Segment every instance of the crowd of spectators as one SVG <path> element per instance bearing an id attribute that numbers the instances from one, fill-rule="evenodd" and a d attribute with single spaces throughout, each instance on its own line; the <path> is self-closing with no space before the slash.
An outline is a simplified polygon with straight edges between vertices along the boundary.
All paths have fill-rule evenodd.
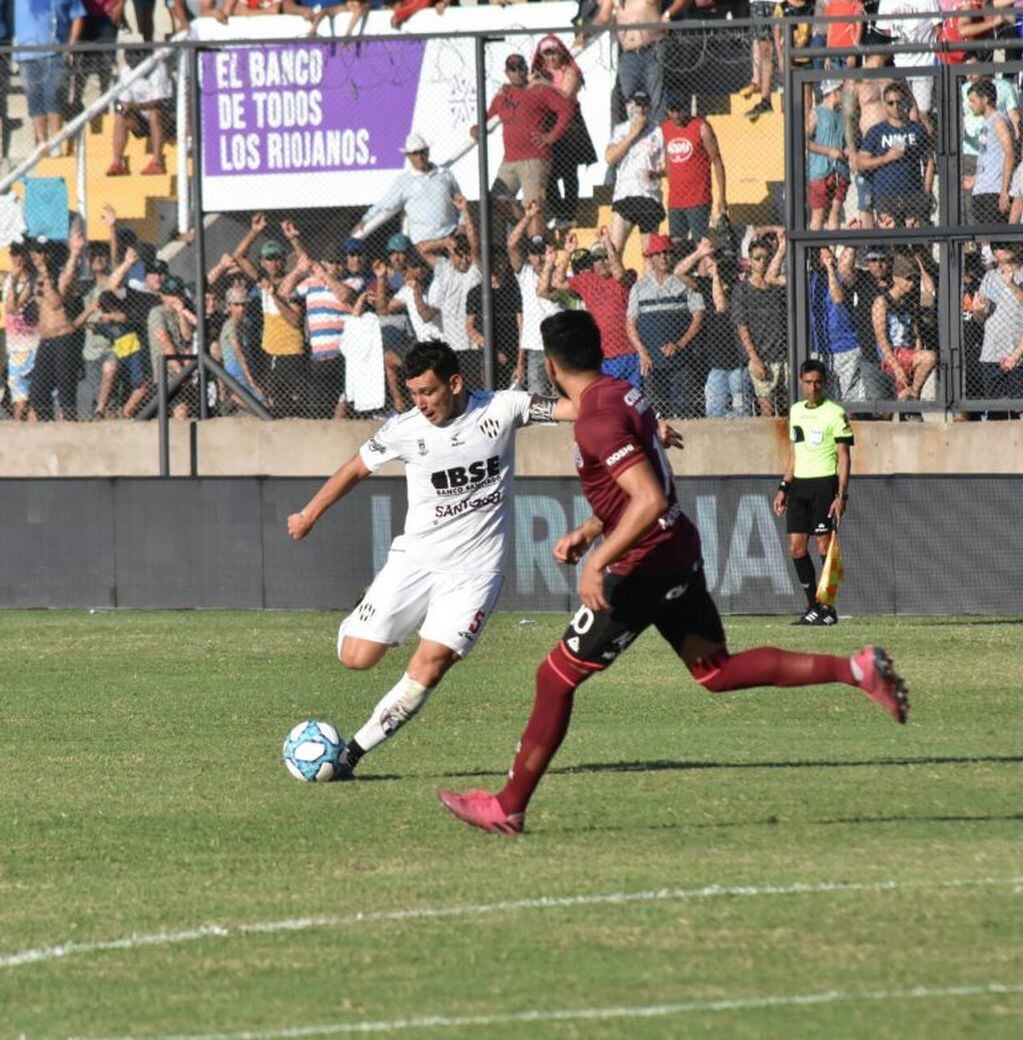
<path id="1" fill-rule="evenodd" d="M 460 353 L 470 385 L 483 384 L 484 298 L 489 296 L 497 382 L 549 393 L 538 330 L 544 317 L 566 307 L 590 309 L 601 329 L 606 371 L 644 388 L 662 414 L 684 418 L 785 414 L 789 389 L 787 238 L 781 225 L 739 227 L 730 220 L 726 158 L 700 101 L 712 90 L 687 73 L 696 33 L 663 34 L 649 24 L 725 15 L 726 5 L 645 0 L 605 0 L 580 7 L 577 43 L 584 43 L 590 27 L 616 22 L 619 51 L 616 91 L 620 114 L 601 150 L 613 182 L 611 219 L 584 248 L 579 218 L 579 173 L 599 155 L 579 107 L 586 80 L 572 51 L 557 35 L 544 36 L 532 51 L 508 53 L 487 118 L 499 120 L 504 157 L 488 190 L 494 216 L 489 286 L 484 284 L 477 209 L 466 201 L 452 172 L 431 158 L 428 126 L 412 129 L 404 143 L 407 166 L 350 227 L 322 228 L 303 211 L 271 222 L 262 212 L 193 292 L 170 274 L 152 246 L 139 242 L 107 210 L 109 241 L 87 242 L 74 224 L 66 244 L 34 241 L 13 248 L 2 292 L 7 366 L 4 408 L 15 419 L 135 417 L 151 397 L 162 354 L 173 378 L 205 327 L 206 347 L 232 379 L 213 382 L 207 404 L 214 414 L 230 414 L 257 400 L 275 417 L 345 418 L 365 413 L 352 393 L 353 367 L 382 366 L 384 397 L 372 414 L 407 408 L 401 375 L 403 354 L 414 341 L 441 337 Z M 865 13 L 860 0 L 784 1 L 750 8 L 774 19 L 749 33 L 751 122 L 773 111 L 772 95 L 787 47 L 845 48 L 878 41 L 926 42 L 929 53 L 791 59 L 826 72 L 805 90 L 806 226 L 810 230 L 920 228 L 935 221 L 937 184 L 932 79 L 921 75 L 859 76 L 857 68 L 918 67 L 940 60 L 963 65 L 960 221 L 984 227 L 1023 219 L 1023 181 L 1017 84 L 1011 75 L 972 74 L 966 67 L 986 54 L 948 49 L 956 41 L 995 39 L 1016 15 L 979 18 L 934 0 L 878 0 L 874 22 L 813 25 L 812 15 L 851 16 Z M 811 349 L 832 371 L 831 393 L 849 403 L 935 399 L 938 362 L 938 267 L 930 246 L 857 246 L 811 247 L 805 279 Z M 963 307 L 968 397 L 1023 398 L 1023 271 L 1017 246 L 987 237 L 966 248 Z M 123 145 L 130 131 L 148 135 L 153 155 L 143 174 L 163 172 L 170 76 L 159 67 L 121 97 L 109 176 L 127 174 Z M 169 5 L 176 27 L 199 15 L 303 14 L 315 27 L 322 17 L 350 11 L 353 27 L 372 5 L 356 0 L 329 8 L 299 0 L 174 2 Z M 37 80 L 31 63 L 60 57 L 34 54 L 21 68 L 39 141 L 53 135 L 52 90 L 81 101 L 80 72 L 111 78 L 113 69 L 87 64 L 68 81 L 63 61 Z M 113 4 L 52 0 L 60 15 L 35 42 L 114 38 L 124 16 L 124 0 Z M 369 317 L 380 352 L 350 357 L 352 330 Z M 175 399 L 175 415 L 188 416 L 200 407 L 193 379 Z M 371 250 L 371 229 L 396 212 L 404 222 Z M 133 4 L 140 32 L 152 38 L 152 3 Z M 640 261 L 628 267 L 623 259 L 635 231 Z M 143 54 L 126 49 L 127 69 Z"/>

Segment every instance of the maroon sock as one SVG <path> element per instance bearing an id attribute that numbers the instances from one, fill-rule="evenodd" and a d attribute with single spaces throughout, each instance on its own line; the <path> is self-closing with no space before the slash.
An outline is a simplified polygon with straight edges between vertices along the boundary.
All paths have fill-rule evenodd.
<path id="1" fill-rule="evenodd" d="M 588 675 L 573 664 L 563 651 L 560 643 L 539 666 L 536 677 L 536 695 L 531 715 L 521 739 L 506 785 L 496 796 L 507 815 L 524 812 L 533 793 L 558 749 L 567 731 L 572 711 L 574 690 Z"/>
<path id="2" fill-rule="evenodd" d="M 725 652 L 697 665 L 693 670 L 694 677 L 706 688 L 714 692 L 722 692 L 761 686 L 789 687 L 833 683 L 840 683 L 856 686 L 849 659 L 830 655 L 790 652 L 771 647 L 758 647 L 732 656 Z"/>

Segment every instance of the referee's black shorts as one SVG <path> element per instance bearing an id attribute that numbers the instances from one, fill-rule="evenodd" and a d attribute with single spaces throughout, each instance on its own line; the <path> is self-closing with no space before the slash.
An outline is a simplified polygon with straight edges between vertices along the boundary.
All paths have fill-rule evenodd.
<path id="1" fill-rule="evenodd" d="M 787 506 L 786 523 L 787 532 L 821 536 L 829 534 L 833 528 L 833 522 L 829 510 L 838 492 L 838 475 L 816 478 L 794 478 L 790 484 L 786 499 Z"/>

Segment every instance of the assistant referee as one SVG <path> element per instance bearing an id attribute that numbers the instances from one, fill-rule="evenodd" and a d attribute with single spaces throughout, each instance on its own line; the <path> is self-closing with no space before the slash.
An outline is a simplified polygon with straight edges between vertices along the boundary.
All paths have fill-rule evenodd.
<path id="1" fill-rule="evenodd" d="M 815 567 L 808 553 L 809 535 L 815 535 L 822 562 L 827 555 L 831 530 L 837 529 L 847 506 L 853 436 L 847 415 L 841 406 L 823 396 L 828 371 L 822 362 L 810 359 L 800 366 L 800 383 L 804 398 L 789 410 L 790 449 L 787 465 L 774 500 L 774 512 L 779 516 L 786 515 L 790 551 L 799 582 L 806 596 L 806 612 L 794 623 L 798 625 L 835 625 L 839 619 L 834 608 L 817 602 Z"/>

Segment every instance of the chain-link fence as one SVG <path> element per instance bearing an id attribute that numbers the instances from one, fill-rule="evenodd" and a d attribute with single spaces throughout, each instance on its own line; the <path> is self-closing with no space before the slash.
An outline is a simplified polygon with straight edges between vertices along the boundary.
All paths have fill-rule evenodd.
<path id="1" fill-rule="evenodd" d="M 467 383 L 547 392 L 539 322 L 558 309 L 586 307 L 600 325 L 608 372 L 642 385 L 662 415 L 683 418 L 782 414 L 797 386 L 794 369 L 807 356 L 823 357 L 833 374 L 832 393 L 863 417 L 946 410 L 992 417 L 1023 409 L 1023 296 L 1017 42 L 1013 9 L 945 15 L 925 5 L 884 19 L 789 0 L 742 21 L 728 5 L 694 7 L 699 19 L 605 31 L 570 3 L 417 13 L 396 36 L 388 12 L 247 18 L 201 18 L 163 50 L 94 27 L 84 48 L 24 47 L 4 53 L 3 203 L 4 419 L 151 417 L 163 355 L 177 417 L 244 414 L 341 420 L 407 409 L 402 360 L 414 341 L 440 337 L 458 350 Z M 196 352 L 215 363 L 184 367 Z"/>

